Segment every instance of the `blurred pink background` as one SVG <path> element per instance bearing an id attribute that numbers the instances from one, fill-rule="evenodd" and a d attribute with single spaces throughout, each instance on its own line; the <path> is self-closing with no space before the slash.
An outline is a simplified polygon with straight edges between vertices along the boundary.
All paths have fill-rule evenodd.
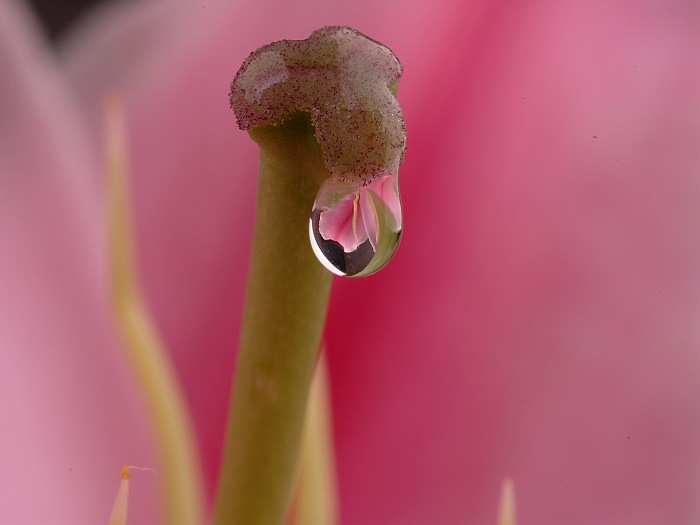
<path id="1" fill-rule="evenodd" d="M 122 464 L 154 465 L 146 415 L 118 346 L 106 306 L 100 99 L 110 90 L 124 97 L 131 133 L 134 207 L 142 276 L 149 304 L 177 365 L 195 423 L 210 497 L 215 484 L 239 327 L 254 209 L 257 151 L 227 107 L 228 84 L 249 52 L 276 39 L 303 38 L 322 25 L 347 24 L 390 46 L 406 67 L 398 95 L 405 113 L 409 147 L 400 176 L 405 228 L 398 254 L 385 270 L 367 279 L 335 281 L 327 328 L 342 525 L 495 524 L 501 480 L 514 478 L 520 524 L 687 524 L 700 522 L 700 194 L 700 5 L 692 1 L 445 1 L 325 2 L 148 0 L 108 3 L 89 13 L 51 49 L 27 6 L 15 0 L 0 4 L 0 362 L 0 464 L 0 523 L 106 523 Z M 130 525 L 157 520 L 156 475 L 132 476 Z"/>

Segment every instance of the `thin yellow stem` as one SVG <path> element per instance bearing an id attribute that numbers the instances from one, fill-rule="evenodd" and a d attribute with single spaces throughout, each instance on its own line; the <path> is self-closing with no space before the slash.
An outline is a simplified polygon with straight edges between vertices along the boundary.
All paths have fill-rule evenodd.
<path id="1" fill-rule="evenodd" d="M 506 478 L 503 482 L 499 504 L 499 508 L 498 525 L 516 525 L 516 508 L 515 491 L 513 482 L 510 478 Z"/>
<path id="2" fill-rule="evenodd" d="M 109 521 L 109 525 L 127 525 L 127 520 L 128 500 L 130 472 L 128 466 L 125 466 L 120 473 L 120 484 Z"/>
<path id="3" fill-rule="evenodd" d="M 297 489 L 297 496 L 290 521 L 296 525 L 332 525 L 337 522 L 337 487 L 335 475 L 335 463 L 333 443 L 331 413 L 327 367 L 324 353 L 322 352 L 311 387 L 306 416 L 302 445 L 301 460 Z"/>
<path id="4" fill-rule="evenodd" d="M 106 166 L 108 182 L 110 293 L 111 304 L 118 329 L 123 339 L 125 353 L 140 387 L 148 410 L 157 446 L 160 478 L 162 482 L 161 498 L 164 506 L 164 518 L 167 524 L 194 525 L 204 523 L 203 486 L 193 429 L 186 408 L 184 396 L 179 387 L 175 371 L 147 310 L 140 291 L 135 266 L 127 187 L 126 133 L 122 107 L 118 97 L 109 97 L 105 103 L 106 125 Z"/>

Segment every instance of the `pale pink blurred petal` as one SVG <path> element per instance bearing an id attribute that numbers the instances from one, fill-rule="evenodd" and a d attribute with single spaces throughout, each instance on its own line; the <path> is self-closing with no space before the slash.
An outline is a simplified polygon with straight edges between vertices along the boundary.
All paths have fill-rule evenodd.
<path id="1" fill-rule="evenodd" d="M 110 5 L 71 40 L 64 49 L 67 66 L 94 129 L 100 128 L 95 115 L 102 93 L 111 89 L 123 96 L 131 130 L 134 208 L 142 282 L 156 322 L 173 357 L 187 395 L 201 448 L 209 497 L 213 494 L 223 439 L 245 283 L 257 180 L 257 149 L 254 143 L 236 127 L 234 113 L 228 109 L 228 86 L 246 54 L 233 57 L 223 45 L 210 50 L 215 43 L 202 25 L 201 16 L 221 17 L 214 6 L 157 1 Z"/>
<path id="2" fill-rule="evenodd" d="M 95 176 L 99 173 L 99 152 L 88 150 L 86 130 L 53 57 L 26 9 L 15 1 L 0 2 L 0 269 L 0 464 L 3 470 L 0 485 L 0 523 L 33 525 L 39 523 L 65 524 L 104 523 L 108 519 L 121 467 L 127 462 L 153 464 L 144 415 L 115 341 L 105 307 L 102 234 L 102 195 Z M 157 507 L 153 505 L 155 481 L 134 481 L 133 509 L 141 516 L 130 523 L 154 523 Z"/>
<path id="3" fill-rule="evenodd" d="M 336 282 L 327 333 L 333 389 L 343 524 L 493 523 L 501 480 L 510 475 L 518 488 L 518 518 L 521 523 L 686 523 L 700 521 L 700 415 L 700 322 L 700 191 L 699 124 L 698 8 L 694 2 L 560 2 L 543 0 L 516 6 L 508 2 L 305 2 L 302 7 L 281 1 L 180 3 L 159 0 L 112 7 L 86 25 L 65 48 L 67 65 L 95 128 L 101 92 L 112 87 L 124 92 L 133 125 L 136 210 L 144 279 L 154 311 L 178 364 L 198 428 L 211 490 L 215 477 L 241 307 L 254 199 L 256 150 L 226 110 L 226 87 L 248 52 L 275 39 L 304 38 L 321 24 L 346 23 L 392 47 L 407 71 L 399 89 L 410 139 L 401 181 L 406 224 L 399 253 L 386 269 L 369 279 Z"/>
<path id="4" fill-rule="evenodd" d="M 401 177 L 406 226 L 398 255 L 374 280 L 339 283 L 334 292 L 327 331 L 335 393 L 342 496 L 349 523 L 492 523 L 500 479 L 510 474 L 518 487 L 519 523 L 625 523 L 629 524 L 690 523 L 700 520 L 700 417 L 696 408 L 700 402 L 700 256 L 699 65 L 690 50 L 699 48 L 696 4 L 626 4 L 614 8 L 605 2 L 582 3 L 574 9 L 555 2 L 539 2 L 518 8 L 495 8 L 479 32 L 478 40 L 468 53 L 456 46 L 441 57 L 463 76 L 459 90 L 447 84 L 438 101 L 423 100 L 426 119 L 416 119 L 415 107 L 404 101 L 410 143 Z"/>

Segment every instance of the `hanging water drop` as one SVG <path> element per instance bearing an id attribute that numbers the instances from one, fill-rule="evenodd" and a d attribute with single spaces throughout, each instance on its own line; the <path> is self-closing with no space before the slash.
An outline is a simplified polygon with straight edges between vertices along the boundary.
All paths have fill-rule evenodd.
<path id="1" fill-rule="evenodd" d="M 365 276 L 378 271 L 389 261 L 397 249 L 402 229 L 402 216 L 397 179 L 399 166 L 403 163 L 406 146 L 406 130 L 402 111 L 396 97 L 397 85 L 404 68 L 390 49 L 351 28 L 331 25 L 316 31 L 305 41 L 284 40 L 265 46 L 249 56 L 239 70 L 231 85 L 230 102 L 240 127 L 254 134 L 259 129 L 278 126 L 299 113 L 309 116 L 315 140 L 321 150 L 326 180 L 315 200 L 309 223 L 310 240 L 315 253 L 324 266 L 335 274 L 349 276 Z"/>
<path id="2" fill-rule="evenodd" d="M 372 274 L 379 270 L 392 258 L 398 246 L 402 228 L 402 216 L 397 177 L 387 173 L 368 183 L 363 183 L 359 186 L 332 178 L 324 183 L 316 198 L 309 223 L 310 241 L 315 254 L 321 263 L 329 270 L 337 275 L 358 277 Z"/>

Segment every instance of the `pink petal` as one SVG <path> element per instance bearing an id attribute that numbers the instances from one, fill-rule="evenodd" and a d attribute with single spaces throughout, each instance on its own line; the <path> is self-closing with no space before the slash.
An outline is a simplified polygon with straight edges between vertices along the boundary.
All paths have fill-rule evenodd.
<path id="1" fill-rule="evenodd" d="M 0 2 L 0 161 L 3 170 L 0 179 L 0 338 L 1 342 L 0 361 L 0 461 L 3 473 L 0 483 L 0 522 L 20 524 L 68 524 L 105 522 L 112 506 L 116 477 L 125 461 L 148 465 L 155 462 L 140 401 L 120 353 L 105 306 L 102 201 L 98 152 L 89 150 L 85 126 L 53 58 L 26 9 L 16 1 Z M 140 517 L 131 523 L 157 522 L 157 508 L 151 503 L 155 495 L 155 481 L 141 480 L 132 507 Z"/>
<path id="2" fill-rule="evenodd" d="M 221 14 L 217 3 L 198 4 L 145 1 L 127 5 L 118 3 L 108 6 L 74 35 L 63 53 L 74 85 L 81 95 L 93 128 L 100 129 L 98 109 L 102 93 L 112 89 L 123 95 L 131 134 L 134 207 L 143 284 L 157 323 L 174 359 L 191 407 L 211 498 L 217 476 L 244 291 L 257 181 L 257 148 L 247 136 L 236 129 L 234 113 L 229 111 L 226 93 L 221 96 L 221 85 L 226 88 L 244 57 L 232 58 L 231 45 L 211 39 L 210 29 L 202 26 L 202 19 L 225 17 L 231 22 L 233 14 Z"/>
<path id="3" fill-rule="evenodd" d="M 524 523 L 693 523 L 700 517 L 696 494 L 700 476 L 695 460 L 700 446 L 698 331 L 699 306 L 700 210 L 698 187 L 698 64 L 685 50 L 698 48 L 697 10 L 689 4 L 671 13 L 646 2 L 614 7 L 604 2 L 587 3 L 572 11 L 555 2 L 540 2 L 516 9 L 496 8 L 481 28 L 478 45 L 468 46 L 466 34 L 455 32 L 444 37 L 452 46 L 437 54 L 450 66 L 440 86 L 449 93 L 405 104 L 410 149 L 400 175 L 407 222 L 399 252 L 387 269 L 365 282 L 336 282 L 328 329 L 344 509 L 349 523 L 494 522 L 499 482 L 509 474 L 518 488 L 518 519 Z"/>

